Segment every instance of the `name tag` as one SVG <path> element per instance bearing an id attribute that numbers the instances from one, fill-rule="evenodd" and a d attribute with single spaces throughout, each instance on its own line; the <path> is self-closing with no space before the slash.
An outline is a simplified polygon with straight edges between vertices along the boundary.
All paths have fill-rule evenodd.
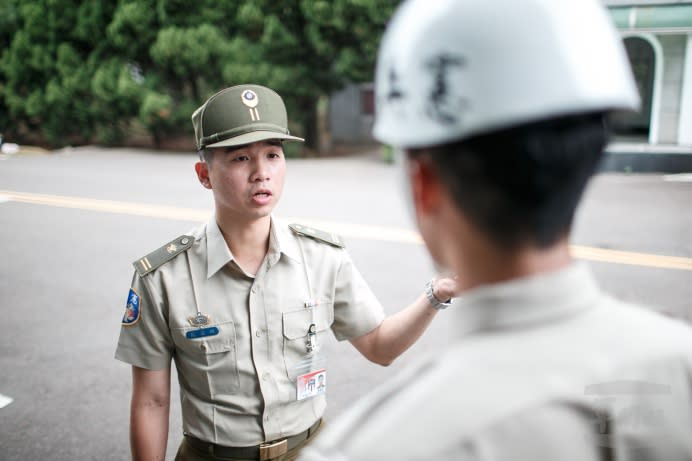
<path id="1" fill-rule="evenodd" d="M 194 339 L 204 337 L 211 336 L 219 334 L 219 330 L 218 327 L 207 327 L 209 328 L 204 328 L 188 331 L 185 336 L 189 339 Z"/>
<path id="2" fill-rule="evenodd" d="M 315 371 L 297 377 L 296 383 L 297 385 L 297 400 L 301 400 L 323 394 L 326 392 L 326 370 L 324 369 Z"/>

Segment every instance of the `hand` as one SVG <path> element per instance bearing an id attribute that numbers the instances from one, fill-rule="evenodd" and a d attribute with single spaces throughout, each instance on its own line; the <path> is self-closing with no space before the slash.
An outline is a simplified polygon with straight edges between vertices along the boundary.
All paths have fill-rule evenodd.
<path id="1" fill-rule="evenodd" d="M 457 277 L 455 276 L 453 277 L 443 277 L 436 279 L 433 283 L 433 295 L 437 300 L 442 302 L 446 302 L 450 299 L 456 296 L 458 288 L 457 283 Z"/>

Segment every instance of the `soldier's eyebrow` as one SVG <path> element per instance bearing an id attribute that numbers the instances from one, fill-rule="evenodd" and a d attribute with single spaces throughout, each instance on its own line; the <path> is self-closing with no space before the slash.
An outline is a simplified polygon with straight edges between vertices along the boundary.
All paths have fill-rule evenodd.
<path id="1" fill-rule="evenodd" d="M 228 154 L 238 150 L 240 150 L 248 146 L 246 145 L 242 145 L 240 146 L 231 146 L 224 148 L 222 152 L 225 154 Z"/>
<path id="2" fill-rule="evenodd" d="M 244 149 L 252 144 L 245 144 L 238 146 L 230 146 L 223 148 L 222 152 L 225 154 L 229 154 L 236 151 Z M 260 141 L 264 144 L 276 147 L 282 147 L 282 143 L 281 140 L 267 140 L 265 141 Z"/>

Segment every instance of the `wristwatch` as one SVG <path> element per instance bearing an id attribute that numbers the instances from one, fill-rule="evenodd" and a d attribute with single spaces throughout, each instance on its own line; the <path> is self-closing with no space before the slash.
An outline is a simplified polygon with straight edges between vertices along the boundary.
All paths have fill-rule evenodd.
<path id="1" fill-rule="evenodd" d="M 428 300 L 433 307 L 438 310 L 442 310 L 445 309 L 451 305 L 453 301 L 453 297 L 445 301 L 441 301 L 436 298 L 433 292 L 433 287 L 435 279 L 433 277 L 425 286 L 425 294 Z"/>

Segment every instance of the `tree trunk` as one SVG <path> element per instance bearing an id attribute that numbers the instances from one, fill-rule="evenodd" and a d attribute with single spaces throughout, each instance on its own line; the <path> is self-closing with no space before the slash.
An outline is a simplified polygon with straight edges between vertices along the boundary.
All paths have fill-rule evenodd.
<path id="1" fill-rule="evenodd" d="M 317 117 L 318 141 L 319 151 L 321 155 L 328 154 L 332 149 L 331 130 L 329 116 L 329 98 L 327 95 L 323 95 L 318 99 L 317 108 Z"/>
<path id="2" fill-rule="evenodd" d="M 305 146 L 309 149 L 319 154 L 319 137 L 316 99 L 305 97 L 300 100 L 301 117 L 303 121 L 303 126 L 305 141 Z"/>
<path id="3" fill-rule="evenodd" d="M 153 141 L 154 147 L 156 150 L 160 150 L 162 145 L 162 136 L 160 132 L 157 128 L 153 128 L 151 132 L 152 134 Z"/>

